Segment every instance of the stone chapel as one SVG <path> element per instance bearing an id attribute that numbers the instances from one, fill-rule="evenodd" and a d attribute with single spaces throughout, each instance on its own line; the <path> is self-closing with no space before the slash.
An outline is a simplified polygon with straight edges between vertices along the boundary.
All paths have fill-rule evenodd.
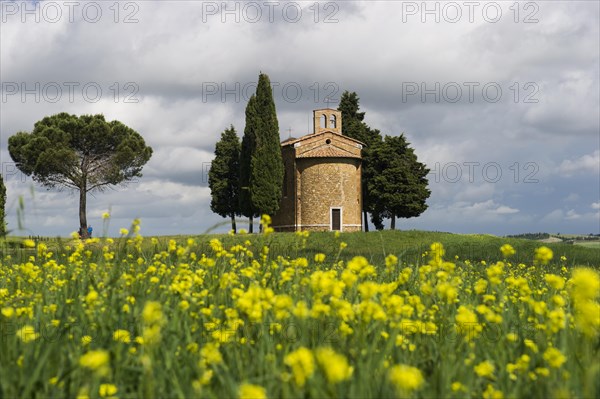
<path id="1" fill-rule="evenodd" d="M 362 231 L 361 151 L 364 145 L 359 141 L 343 135 L 341 112 L 333 109 L 313 110 L 313 132 L 299 138 L 289 138 L 281 143 L 282 156 L 284 165 L 284 175 L 283 194 L 279 211 L 272 219 L 272 227 L 277 231 Z"/>

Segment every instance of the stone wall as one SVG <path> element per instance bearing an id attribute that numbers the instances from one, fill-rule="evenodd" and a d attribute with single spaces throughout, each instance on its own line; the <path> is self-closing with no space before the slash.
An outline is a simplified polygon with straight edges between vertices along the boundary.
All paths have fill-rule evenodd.
<path id="1" fill-rule="evenodd" d="M 345 158 L 338 159 L 316 158 L 297 159 L 296 177 L 298 184 L 297 191 L 298 197 L 297 218 L 302 230 L 327 231 L 331 230 L 331 208 L 342 208 L 342 231 L 358 231 L 362 230 L 361 219 L 361 159 Z"/>

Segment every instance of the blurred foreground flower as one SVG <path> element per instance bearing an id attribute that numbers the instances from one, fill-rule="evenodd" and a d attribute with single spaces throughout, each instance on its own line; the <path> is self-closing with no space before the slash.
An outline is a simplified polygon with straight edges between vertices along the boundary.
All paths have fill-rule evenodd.
<path id="1" fill-rule="evenodd" d="M 535 251 L 535 261 L 544 265 L 548 263 L 553 257 L 553 252 L 550 248 L 543 246 L 542 247 L 536 248 Z"/>
<path id="2" fill-rule="evenodd" d="M 83 367 L 93 371 L 97 374 L 102 376 L 107 375 L 110 370 L 109 367 L 110 357 L 108 352 L 104 350 L 93 350 L 84 354 L 80 357 L 79 364 Z"/>
<path id="3" fill-rule="evenodd" d="M 267 399 L 266 390 L 262 387 L 257 385 L 249 384 L 242 384 L 239 389 L 239 399 Z"/>
<path id="4" fill-rule="evenodd" d="M 39 338 L 39 334 L 35 331 L 34 327 L 33 327 L 29 325 L 25 325 L 24 327 L 17 331 L 17 336 L 22 342 L 27 343 L 34 341 Z"/>
<path id="5" fill-rule="evenodd" d="M 418 389 L 421 388 L 424 383 L 424 379 L 420 370 L 414 367 L 402 364 L 390 368 L 388 376 L 389 380 L 396 388 L 400 396 L 405 396 Z"/>

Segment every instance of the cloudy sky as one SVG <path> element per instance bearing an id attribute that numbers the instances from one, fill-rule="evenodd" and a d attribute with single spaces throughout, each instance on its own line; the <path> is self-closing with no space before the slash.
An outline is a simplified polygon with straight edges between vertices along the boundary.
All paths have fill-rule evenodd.
<path id="1" fill-rule="evenodd" d="M 78 228 L 78 197 L 75 193 L 48 191 L 17 171 L 7 151 L 7 138 L 19 131 L 30 131 L 37 120 L 55 113 L 104 114 L 108 120 L 117 119 L 138 131 L 155 151 L 140 180 L 88 198 L 88 220 L 98 232 L 102 230 L 102 213 L 111 210 L 110 235 L 140 216 L 143 234 L 150 235 L 199 233 L 224 220 L 210 211 L 207 173 L 219 135 L 230 123 L 243 133 L 245 105 L 261 70 L 272 80 L 282 139 L 307 133 L 312 110 L 327 106 L 326 97 L 338 99 L 344 90 L 357 91 L 368 124 L 388 135 L 406 134 L 421 161 L 431 169 L 429 209 L 418 218 L 401 220 L 398 227 L 467 233 L 507 234 L 540 231 L 583 234 L 600 232 L 600 199 L 599 2 L 584 1 L 476 2 L 346 1 L 217 2 L 185 1 L 30 2 L 1 0 L 0 5 L 0 160 L 7 189 L 8 228 L 16 229 L 19 197 L 23 197 L 25 208 L 24 230 L 16 234 L 67 235 Z"/>

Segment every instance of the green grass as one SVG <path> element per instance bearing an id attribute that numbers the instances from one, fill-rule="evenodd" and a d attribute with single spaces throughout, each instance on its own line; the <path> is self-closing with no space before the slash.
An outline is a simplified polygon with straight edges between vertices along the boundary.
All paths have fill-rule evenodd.
<path id="1" fill-rule="evenodd" d="M 501 255 L 499 248 L 506 243 L 511 244 L 518 251 L 510 260 L 514 263 L 532 263 L 535 248 L 546 246 L 552 249 L 554 254 L 553 264 L 564 264 L 559 258 L 565 255 L 567 265 L 582 265 L 596 267 L 600 267 L 600 251 L 582 246 L 577 246 L 561 243 L 544 244 L 534 240 L 504 238 L 490 235 L 464 234 L 410 230 L 411 231 L 387 231 L 341 233 L 338 239 L 333 233 L 327 232 L 310 233 L 303 249 L 294 233 L 276 233 L 267 237 L 257 235 L 251 236 L 255 246 L 268 245 L 271 249 L 270 254 L 295 257 L 302 256 L 309 258 L 320 252 L 325 253 L 328 257 L 337 256 L 341 241 L 349 245 L 340 254 L 341 259 L 348 260 L 356 256 L 364 256 L 374 264 L 383 264 L 387 254 L 395 254 L 403 262 L 417 264 L 422 262 L 423 256 L 433 242 L 441 242 L 446 250 L 446 258 L 452 260 L 457 256 L 461 260 L 467 259 L 473 262 L 497 260 Z M 220 238 L 226 246 L 244 242 L 248 236 L 211 235 L 193 237 L 199 240 L 205 240 L 208 250 L 208 239 L 215 237 Z M 182 236 L 176 240 L 185 240 Z"/>
<path id="2" fill-rule="evenodd" d="M 270 256 L 297 257 L 303 256 L 312 259 L 316 253 L 325 253 L 328 258 L 337 257 L 341 241 L 349 244 L 339 255 L 339 259 L 348 260 L 355 256 L 365 256 L 372 264 L 383 264 L 385 258 L 389 253 L 399 257 L 401 261 L 410 264 L 420 264 L 423 256 L 433 242 L 441 242 L 446 250 L 446 258 L 450 260 L 458 259 L 476 262 L 497 260 L 501 255 L 499 248 L 506 243 L 511 244 L 518 252 L 509 259 L 514 263 L 531 263 L 536 247 L 547 246 L 553 250 L 554 258 L 551 263 L 557 265 L 600 267 L 600 242 L 581 242 L 574 245 L 563 243 L 541 243 L 535 240 L 519 239 L 476 234 L 459 234 L 413 230 L 405 231 L 386 231 L 342 233 L 336 238 L 332 232 L 321 232 L 311 233 L 303 246 L 295 233 L 275 233 L 266 237 L 259 234 L 247 235 L 210 234 L 186 236 L 156 236 L 159 243 L 155 249 L 151 242 L 151 237 L 144 237 L 144 249 L 149 252 L 166 249 L 170 239 L 182 243 L 191 237 L 199 244 L 202 252 L 207 254 L 211 253 L 209 243 L 211 238 L 219 238 L 227 248 L 250 239 L 256 249 L 266 245 L 270 246 Z M 52 249 L 60 252 L 73 241 L 69 239 L 55 238 L 44 242 Z M 2 246 L 14 256 L 27 256 L 33 250 L 15 249 L 17 238 L 8 238 L 13 243 L 8 247 Z M 561 256 L 567 257 L 566 261 L 561 261 Z"/>
<path id="3" fill-rule="evenodd" d="M 573 244 L 589 248 L 600 249 L 600 241 L 577 241 Z"/>

